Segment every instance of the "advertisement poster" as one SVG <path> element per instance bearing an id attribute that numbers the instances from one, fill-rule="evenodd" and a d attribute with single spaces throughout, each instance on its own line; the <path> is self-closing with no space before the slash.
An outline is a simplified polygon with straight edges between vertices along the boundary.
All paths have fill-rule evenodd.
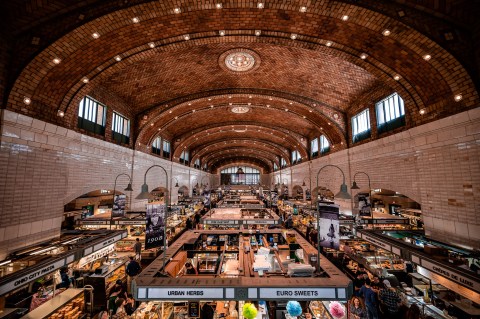
<path id="1" fill-rule="evenodd" d="M 368 193 L 360 193 L 357 195 L 358 199 L 358 214 L 361 216 L 366 216 L 371 217 L 371 205 L 370 194 Z"/>
<path id="2" fill-rule="evenodd" d="M 114 197 L 114 201 L 112 211 L 112 217 L 122 217 L 125 215 L 126 195 L 115 195 Z"/>
<path id="3" fill-rule="evenodd" d="M 164 234 L 166 214 L 166 205 L 162 204 L 147 204 L 146 219 L 146 228 L 145 245 L 145 249 L 148 249 L 156 247 L 163 247 L 164 243 Z"/>
<path id="4" fill-rule="evenodd" d="M 340 242 L 339 225 L 339 205 L 331 203 L 323 203 L 319 202 L 320 224 L 320 245 L 324 247 L 335 249 L 339 249 Z"/>

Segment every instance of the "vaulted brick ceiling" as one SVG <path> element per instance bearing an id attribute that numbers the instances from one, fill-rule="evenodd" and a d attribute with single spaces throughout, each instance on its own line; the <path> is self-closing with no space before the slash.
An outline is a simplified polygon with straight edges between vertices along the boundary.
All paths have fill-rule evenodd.
<path id="1" fill-rule="evenodd" d="M 134 127 L 131 147 L 147 152 L 153 140 L 159 135 L 172 141 L 174 162 L 185 148 L 190 150 L 193 163 L 198 157 L 213 170 L 232 163 L 249 163 L 269 172 L 282 156 L 289 162 L 289 153 L 297 149 L 304 160 L 308 159 L 308 143 L 311 138 L 326 135 L 335 151 L 349 147 L 349 120 L 352 115 L 381 97 L 396 91 L 404 98 L 407 111 L 407 129 L 478 105 L 476 61 L 470 53 L 474 51 L 469 31 L 478 7 L 470 1 L 426 1 L 400 3 L 379 1 L 331 1 L 305 2 L 264 1 L 264 8 L 259 8 L 257 2 L 225 1 L 185 1 L 180 4 L 174 1 L 52 1 L 11 1 L 2 4 L 9 14 L 3 21 L 11 51 L 15 53 L 9 64 L 4 107 L 51 122 L 75 129 L 78 104 L 83 95 L 91 95 L 132 119 Z M 225 54 L 230 50 L 249 52 L 255 59 L 254 69 L 246 72 L 234 72 L 225 67 Z M 231 111 L 239 106 L 248 112 L 239 114 Z M 449 43 L 444 37 L 449 31 L 455 35 Z M 459 93 L 463 98 L 459 103 L 452 98 Z M 23 103 L 25 96 L 31 98 L 29 106 Z M 381 34 L 386 28 L 392 33 L 388 36 Z M 58 109 L 65 113 L 65 117 L 58 117 Z M 51 62 L 55 57 L 61 60 L 59 64 Z M 423 57 L 427 54 L 433 57 L 427 61 Z"/>

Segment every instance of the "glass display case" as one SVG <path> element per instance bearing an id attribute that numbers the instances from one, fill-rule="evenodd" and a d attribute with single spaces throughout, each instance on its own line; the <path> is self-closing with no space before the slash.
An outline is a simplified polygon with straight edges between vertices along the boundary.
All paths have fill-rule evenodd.
<path id="1" fill-rule="evenodd" d="M 174 312 L 174 304 L 171 302 L 159 302 L 151 301 L 147 303 L 142 302 L 135 312 L 130 316 L 134 319 L 168 319 L 172 317 Z"/>
<path id="2" fill-rule="evenodd" d="M 37 308 L 21 318 L 22 319 L 36 319 L 40 318 L 57 319 L 61 319 L 65 318 L 74 319 L 82 318 L 85 312 L 84 291 L 81 289 L 76 289 L 70 288 Z"/>
<path id="3" fill-rule="evenodd" d="M 217 273 L 218 268 L 220 261 L 220 257 L 218 254 L 210 253 L 198 253 L 194 255 L 193 260 L 193 264 L 196 265 L 197 270 L 199 274 L 213 274 Z"/>
<path id="4" fill-rule="evenodd" d="M 333 318 L 329 312 L 324 304 L 320 301 L 311 301 L 309 304 L 309 308 L 314 318 L 318 318 L 333 319 Z"/>

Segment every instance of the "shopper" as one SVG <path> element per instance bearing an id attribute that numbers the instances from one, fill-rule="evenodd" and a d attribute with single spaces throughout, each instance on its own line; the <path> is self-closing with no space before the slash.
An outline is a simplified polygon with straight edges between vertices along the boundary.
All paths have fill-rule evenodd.
<path id="1" fill-rule="evenodd" d="M 378 310 L 377 295 L 371 288 L 371 282 L 369 278 L 367 278 L 364 284 L 360 290 L 360 295 L 364 298 L 367 311 L 367 313 L 368 319 L 377 319 L 379 318 L 378 314 Z"/>
<path id="2" fill-rule="evenodd" d="M 197 211 L 194 216 L 194 224 L 196 229 L 199 229 L 200 219 L 201 219 L 201 215 L 199 211 Z"/>
<path id="3" fill-rule="evenodd" d="M 311 232 L 314 228 L 314 226 L 311 220 L 310 220 L 307 225 L 306 229 L 306 233 L 305 237 L 310 243 L 310 234 Z"/>
<path id="4" fill-rule="evenodd" d="M 192 219 L 189 217 L 187 217 L 186 224 L 186 228 L 187 230 L 191 230 L 193 228 Z"/>
<path id="5" fill-rule="evenodd" d="M 132 294 L 128 294 L 127 297 L 124 307 L 125 308 L 125 312 L 129 315 L 132 315 L 135 311 L 135 301 Z"/>
<path id="6" fill-rule="evenodd" d="M 362 300 L 359 297 L 355 296 L 350 300 L 349 305 L 349 319 L 366 319 L 367 317 L 366 310 Z"/>
<path id="7" fill-rule="evenodd" d="M 136 260 L 135 261 L 133 256 L 130 256 L 130 261 L 127 265 L 126 267 L 127 281 L 127 288 L 129 293 L 131 290 L 131 283 L 134 278 L 141 272 L 141 267 L 139 263 Z"/>
<path id="8" fill-rule="evenodd" d="M 61 288 L 69 288 L 70 286 L 70 279 L 68 275 L 68 270 L 65 268 L 61 268 L 60 271 L 61 283 L 57 285 L 56 289 Z"/>
<path id="9" fill-rule="evenodd" d="M 398 318 L 400 308 L 401 304 L 401 300 L 398 294 L 386 278 L 383 282 L 385 289 L 381 290 L 379 298 L 384 310 L 384 316 L 388 316 L 390 318 Z"/>
<path id="10" fill-rule="evenodd" d="M 141 260 L 142 243 L 140 242 L 139 238 L 136 238 L 136 244 L 135 242 L 134 247 L 135 257 L 138 262 L 142 261 Z"/>
<path id="11" fill-rule="evenodd" d="M 365 281 L 364 274 L 362 273 L 358 273 L 357 272 L 356 277 L 353 282 L 354 286 L 354 294 L 355 296 L 359 296 L 361 295 L 360 291 L 361 289 L 364 285 Z"/>
<path id="12" fill-rule="evenodd" d="M 126 312 L 125 309 L 125 302 L 126 302 L 124 298 L 117 298 L 117 299 L 115 302 L 117 308 L 115 313 L 112 317 L 112 319 L 117 319 L 130 318 Z"/>
<path id="13" fill-rule="evenodd" d="M 185 274 L 198 274 L 198 272 L 196 268 L 189 262 L 186 262 L 185 265 Z"/>
<path id="14" fill-rule="evenodd" d="M 118 298 L 119 299 L 122 294 L 122 287 L 117 285 L 116 285 L 112 288 L 112 292 L 111 292 L 107 302 L 107 306 L 108 310 L 111 314 L 115 314 L 117 310 L 117 306 L 116 302 Z"/>
<path id="15" fill-rule="evenodd" d="M 291 216 L 290 214 L 285 222 L 285 228 L 288 229 L 292 229 L 293 227 L 293 221 L 292 214 Z"/>

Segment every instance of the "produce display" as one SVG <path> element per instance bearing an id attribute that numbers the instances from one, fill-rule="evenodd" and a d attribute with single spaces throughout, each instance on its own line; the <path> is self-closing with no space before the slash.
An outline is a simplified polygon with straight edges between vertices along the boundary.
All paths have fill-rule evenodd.
<path id="1" fill-rule="evenodd" d="M 76 319 L 82 316 L 84 308 L 84 300 L 83 296 L 81 296 L 71 301 L 67 304 L 48 317 L 50 319 Z"/>
<path id="2" fill-rule="evenodd" d="M 309 306 L 312 313 L 315 318 L 321 318 L 332 319 L 332 317 L 322 302 L 318 301 L 311 301 Z"/>

